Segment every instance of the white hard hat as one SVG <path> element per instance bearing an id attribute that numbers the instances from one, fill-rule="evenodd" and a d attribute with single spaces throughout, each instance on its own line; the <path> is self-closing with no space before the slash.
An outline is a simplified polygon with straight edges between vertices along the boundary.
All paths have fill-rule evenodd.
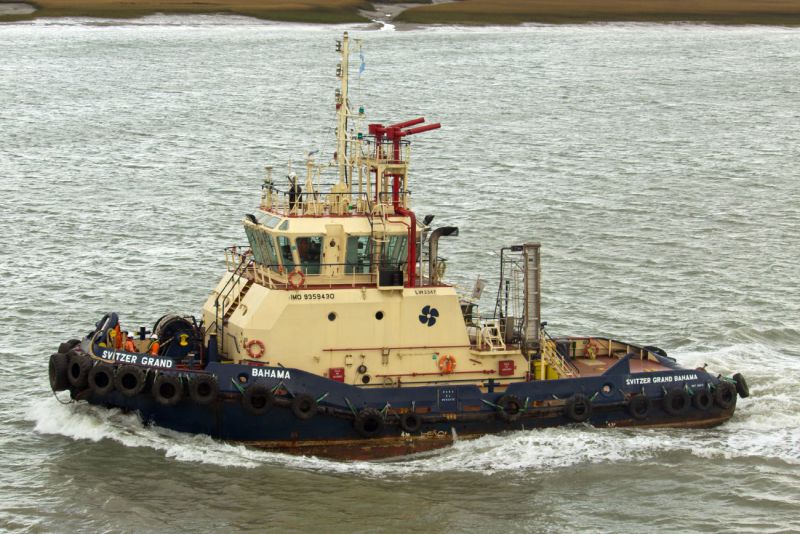
<path id="1" fill-rule="evenodd" d="M 157 339 L 158 336 L 154 333 L 150 335 L 150 339 Z"/>

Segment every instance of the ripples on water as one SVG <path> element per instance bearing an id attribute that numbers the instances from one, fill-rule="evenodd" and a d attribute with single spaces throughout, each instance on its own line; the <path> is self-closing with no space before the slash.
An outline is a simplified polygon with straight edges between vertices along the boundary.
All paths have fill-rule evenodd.
<path id="1" fill-rule="evenodd" d="M 800 376 L 798 275 L 800 200 L 796 167 L 800 150 L 800 32 L 786 29 L 640 25 L 365 32 L 367 69 L 354 97 L 374 120 L 396 121 L 422 114 L 445 128 L 419 137 L 412 167 L 417 211 L 461 227 L 461 237 L 442 243 L 452 280 L 468 288 L 478 273 L 493 282 L 500 245 L 538 239 L 544 245 L 544 312 L 553 332 L 606 334 L 661 345 L 684 364 L 746 374 L 753 392 L 728 425 L 705 431 L 558 429 L 486 437 L 431 456 L 377 463 L 344 463 L 267 453 L 139 425 L 134 417 L 83 405 L 62 406 L 47 393 L 46 358 L 59 342 L 87 328 L 107 309 L 117 309 L 130 324 L 148 323 L 167 311 L 196 312 L 223 270 L 221 247 L 245 240 L 237 221 L 255 206 L 262 165 L 300 164 L 306 149 L 331 154 L 335 54 L 331 45 L 340 28 L 288 26 L 214 17 L 155 17 L 132 23 L 68 21 L 0 25 L 0 222 L 0 303 L 6 312 L 1 333 L 0 528 L 35 531 L 313 530 L 550 531 L 699 531 L 800 529 Z"/>

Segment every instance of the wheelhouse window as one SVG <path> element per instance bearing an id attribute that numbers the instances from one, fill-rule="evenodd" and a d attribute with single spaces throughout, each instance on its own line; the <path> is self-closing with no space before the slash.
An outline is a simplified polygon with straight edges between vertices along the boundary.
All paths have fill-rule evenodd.
<path id="1" fill-rule="evenodd" d="M 348 236 L 346 252 L 345 269 L 345 274 L 370 274 L 371 252 L 371 242 L 369 236 Z"/>
<path id="2" fill-rule="evenodd" d="M 295 263 L 293 258 L 291 240 L 285 236 L 278 236 L 278 247 L 281 260 L 284 268 L 288 271 L 293 270 L 295 266 Z"/>
<path id="3" fill-rule="evenodd" d="M 295 241 L 298 253 L 298 257 L 301 267 L 305 273 L 313 275 L 320 274 L 320 262 L 322 246 L 322 236 L 309 236 L 307 237 L 297 237 Z"/>
<path id="4" fill-rule="evenodd" d="M 389 236 L 384 245 L 381 256 L 381 262 L 384 267 L 395 269 L 401 269 L 406 262 L 407 254 L 407 236 L 403 235 L 404 236 Z"/>

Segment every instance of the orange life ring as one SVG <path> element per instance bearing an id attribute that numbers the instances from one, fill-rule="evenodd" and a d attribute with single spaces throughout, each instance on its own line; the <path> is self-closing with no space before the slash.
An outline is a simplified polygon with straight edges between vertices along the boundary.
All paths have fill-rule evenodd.
<path id="1" fill-rule="evenodd" d="M 456 367 L 456 359 L 451 355 L 445 355 L 440 357 L 438 361 L 438 365 L 439 369 L 442 374 L 450 374 L 454 372 Z"/>
<path id="2" fill-rule="evenodd" d="M 265 353 L 265 344 L 261 340 L 255 339 L 250 339 L 245 345 L 247 355 L 251 358 L 257 359 L 262 357 Z M 258 352 L 254 354 L 253 346 L 258 346 L 259 348 Z"/>
<path id="3" fill-rule="evenodd" d="M 305 282 L 305 276 L 302 270 L 298 267 L 288 275 L 287 280 L 291 287 L 297 289 L 303 286 Z"/>

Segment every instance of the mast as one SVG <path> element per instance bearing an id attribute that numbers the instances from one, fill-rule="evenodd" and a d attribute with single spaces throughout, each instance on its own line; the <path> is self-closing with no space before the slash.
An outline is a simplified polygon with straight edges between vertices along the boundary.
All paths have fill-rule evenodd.
<path id="1" fill-rule="evenodd" d="M 346 153 L 347 147 L 347 123 L 349 111 L 348 104 L 349 48 L 349 40 L 348 33 L 344 32 L 342 41 L 337 42 L 337 49 L 341 54 L 341 61 L 337 69 L 337 74 L 341 80 L 341 89 L 337 91 L 336 97 L 337 119 L 337 143 L 336 160 L 338 168 L 339 179 L 339 183 L 345 183 L 349 184 L 346 173 L 347 157 Z"/>

